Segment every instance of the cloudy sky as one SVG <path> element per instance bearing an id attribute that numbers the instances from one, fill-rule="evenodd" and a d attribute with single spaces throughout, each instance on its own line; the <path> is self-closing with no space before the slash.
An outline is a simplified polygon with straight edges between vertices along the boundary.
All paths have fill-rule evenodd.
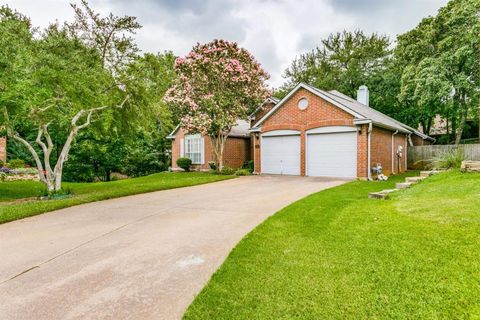
<path id="1" fill-rule="evenodd" d="M 321 39 L 336 31 L 361 29 L 367 32 L 375 32 L 385 34 L 392 38 L 416 26 L 423 17 L 435 14 L 440 7 L 446 4 L 448 0 L 183 0 L 90 0 L 92 7 L 102 13 L 112 12 L 117 15 L 135 15 L 144 28 L 136 34 L 140 48 L 146 52 L 160 52 L 171 49 L 176 55 L 185 55 L 195 42 L 204 42 L 219 38 L 236 41 L 253 53 L 271 75 L 270 85 L 279 86 L 283 82 L 282 73 L 296 55 L 316 47 Z M 69 3 L 80 0 L 0 0 L 0 3 L 5 3 L 30 17 L 34 25 L 43 27 L 53 21 L 71 20 L 73 16 Z"/>

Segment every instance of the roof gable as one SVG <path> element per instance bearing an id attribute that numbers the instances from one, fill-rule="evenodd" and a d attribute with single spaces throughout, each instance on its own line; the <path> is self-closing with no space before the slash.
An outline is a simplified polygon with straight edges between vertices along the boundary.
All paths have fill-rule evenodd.
<path id="1" fill-rule="evenodd" d="M 269 112 L 265 115 L 253 126 L 253 130 L 257 129 L 261 124 L 288 101 L 292 95 L 302 88 L 329 102 L 335 106 L 354 116 L 355 120 L 368 122 L 369 121 L 379 126 L 387 128 L 391 130 L 397 130 L 406 133 L 412 133 L 406 126 L 376 110 L 368 106 L 362 104 L 354 99 L 335 90 L 327 92 L 300 82 L 293 90 L 292 90 Z"/>
<path id="2" fill-rule="evenodd" d="M 364 117 L 354 111 L 343 105 L 333 100 L 320 90 L 302 83 L 300 83 L 275 105 L 275 106 L 253 125 L 253 129 L 260 125 L 267 119 L 287 102 L 295 93 L 301 89 L 305 89 L 313 94 L 318 96 L 338 107 L 356 118 L 363 119 Z"/>

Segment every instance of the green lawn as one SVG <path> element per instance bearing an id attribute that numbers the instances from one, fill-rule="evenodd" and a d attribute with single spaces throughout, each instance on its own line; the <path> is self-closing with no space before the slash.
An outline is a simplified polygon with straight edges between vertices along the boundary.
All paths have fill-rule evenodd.
<path id="1" fill-rule="evenodd" d="M 354 182 L 314 194 L 283 209 L 254 230 L 240 242 L 186 312 L 184 319 L 480 319 L 480 174 L 465 174 L 455 171 L 431 177 L 410 189 L 401 191 L 386 201 L 367 199 L 368 192 L 392 187 L 399 177 L 386 182 Z"/>
<path id="2" fill-rule="evenodd" d="M 46 212 L 62 208 L 95 201 L 154 191 L 183 187 L 230 179 L 233 176 L 217 175 L 208 173 L 192 172 L 189 173 L 179 172 L 177 173 L 160 173 L 143 177 L 110 182 L 88 183 L 64 183 L 64 189 L 70 190 L 72 194 L 70 198 L 51 200 L 39 200 L 16 203 L 11 201 L 22 198 L 36 197 L 45 193 L 45 189 L 40 182 L 22 181 L 0 183 L 0 223 L 3 223 Z"/>

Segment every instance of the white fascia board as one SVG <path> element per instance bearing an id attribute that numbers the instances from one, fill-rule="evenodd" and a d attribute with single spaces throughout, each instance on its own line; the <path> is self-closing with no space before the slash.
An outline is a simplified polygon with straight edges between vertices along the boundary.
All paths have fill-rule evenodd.
<path id="1" fill-rule="evenodd" d="M 372 123 L 372 120 L 370 119 L 355 119 L 354 122 L 355 125 L 368 124 Z"/>
<path id="2" fill-rule="evenodd" d="M 180 125 L 177 125 L 173 131 L 167 136 L 167 139 L 175 139 L 175 135 L 178 130 L 180 127 Z"/>
<path id="3" fill-rule="evenodd" d="M 289 100 L 291 96 L 301 88 L 302 88 L 323 99 L 331 103 L 336 106 L 355 117 L 361 119 L 365 117 L 357 113 L 340 103 L 323 94 L 319 91 L 315 90 L 311 87 L 303 83 L 299 83 L 296 87 L 289 92 L 281 101 L 276 104 L 274 108 L 273 108 L 258 121 L 253 127 L 258 127 L 262 123 L 279 108 L 287 101 Z"/>
<path id="4" fill-rule="evenodd" d="M 249 132 L 259 132 L 262 130 L 260 128 L 256 127 L 249 129 Z"/>
<path id="5" fill-rule="evenodd" d="M 284 136 L 293 135 L 300 135 L 301 133 L 300 131 L 296 130 L 275 130 L 273 131 L 269 131 L 260 135 L 263 137 Z"/>
<path id="6" fill-rule="evenodd" d="M 347 126 L 326 126 L 324 127 L 320 127 L 311 129 L 306 131 L 306 134 L 313 134 L 332 133 L 355 132 L 356 132 L 358 128 L 357 127 Z"/>

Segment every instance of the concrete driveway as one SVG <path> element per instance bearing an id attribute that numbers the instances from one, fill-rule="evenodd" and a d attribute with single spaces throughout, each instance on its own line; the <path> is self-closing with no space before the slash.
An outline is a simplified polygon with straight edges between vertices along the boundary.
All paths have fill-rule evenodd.
<path id="1" fill-rule="evenodd" d="M 86 204 L 18 221 L 0 225 L 0 319 L 178 319 L 192 300 L 242 237 L 269 216 L 288 204 L 311 193 L 344 183 L 342 180 L 296 177 L 252 176 L 199 186 L 157 192 Z"/>

